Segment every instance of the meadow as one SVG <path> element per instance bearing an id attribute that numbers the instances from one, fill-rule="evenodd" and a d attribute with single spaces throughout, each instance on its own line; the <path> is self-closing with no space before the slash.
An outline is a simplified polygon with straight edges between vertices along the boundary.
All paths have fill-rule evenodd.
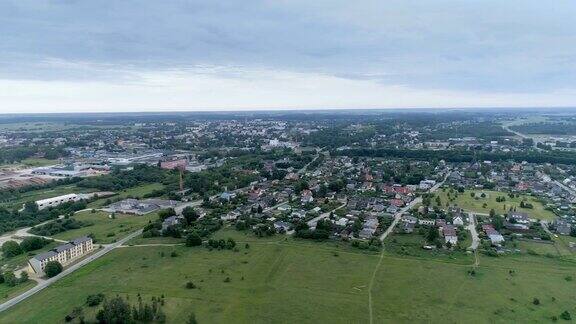
<path id="1" fill-rule="evenodd" d="M 443 208 L 447 202 L 452 206 L 456 206 L 468 211 L 487 214 L 493 209 L 499 214 L 506 214 L 511 207 L 516 208 L 517 211 L 526 212 L 531 218 L 547 220 L 552 220 L 556 217 L 554 213 L 545 209 L 543 205 L 534 197 L 527 195 L 521 195 L 518 197 L 510 198 L 506 192 L 502 192 L 486 190 L 467 190 L 462 193 L 457 193 L 457 191 L 450 195 L 451 199 L 448 198 L 449 190 L 441 190 L 431 200 L 433 206 L 436 204 L 435 197 L 439 195 Z M 521 208 L 519 203 L 523 200 L 533 205 L 533 209 L 525 208 Z M 497 197 L 505 197 L 505 201 L 501 202 L 496 201 Z M 485 197 L 481 197 L 481 193 L 485 193 Z M 474 197 L 470 196 L 473 192 Z"/>
<path id="2" fill-rule="evenodd" d="M 368 253 L 352 248 L 339 248 L 331 242 L 318 243 L 277 236 L 263 240 L 227 229 L 215 235 L 223 238 L 233 235 L 238 243 L 238 251 L 224 250 L 209 250 L 203 247 L 165 246 L 128 246 L 119 248 L 102 258 L 86 266 L 20 304 L 0 315 L 0 322 L 61 322 L 74 307 L 83 306 L 87 319 L 93 319 L 96 309 L 83 305 L 87 295 L 103 292 L 108 296 L 123 295 L 134 301 L 139 293 L 145 299 L 165 295 L 164 309 L 169 323 L 183 323 L 193 311 L 200 323 L 325 323 L 368 323 L 369 319 L 368 289 L 375 270 L 372 292 L 374 323 L 465 322 L 544 322 L 566 310 L 576 315 L 576 263 L 542 256 L 480 257 L 480 265 L 471 276 L 473 256 L 464 256 L 451 260 L 429 256 L 411 257 L 384 251 L 379 267 L 380 254 Z M 188 280 L 197 285 L 196 289 L 184 288 Z"/>
<path id="3" fill-rule="evenodd" d="M 53 238 L 63 240 L 68 240 L 87 235 L 91 235 L 97 243 L 112 243 L 133 232 L 144 227 L 149 221 L 157 219 L 157 213 L 150 213 L 143 216 L 122 214 L 117 213 L 113 219 L 109 217 L 110 213 L 99 211 L 93 212 L 89 210 L 74 214 L 74 218 L 81 221 L 92 223 L 93 225 L 67 231 L 54 235 Z"/>

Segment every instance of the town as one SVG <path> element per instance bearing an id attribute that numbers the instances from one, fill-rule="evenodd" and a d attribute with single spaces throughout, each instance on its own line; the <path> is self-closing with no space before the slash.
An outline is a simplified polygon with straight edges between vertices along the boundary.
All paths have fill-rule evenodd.
<path id="1" fill-rule="evenodd" d="M 353 299 L 390 297 L 386 280 L 402 281 L 401 269 L 410 269 L 409 262 L 435 262 L 452 270 L 457 266 L 465 268 L 459 279 L 468 282 L 496 279 L 495 269 L 504 268 L 509 273 L 502 283 L 534 287 L 528 294 L 512 293 L 504 305 L 488 304 L 476 309 L 475 316 L 488 316 L 495 321 L 516 321 L 515 307 L 529 307 L 534 320 L 569 317 L 573 311 L 576 246 L 576 135 L 541 135 L 567 117 L 548 113 L 535 122 L 533 113 L 511 111 L 499 113 L 366 113 L 308 114 L 305 118 L 299 113 L 245 115 L 238 113 L 221 116 L 190 114 L 183 116 L 123 115 L 73 117 L 64 124 L 44 118 L 6 117 L 0 126 L 0 202 L 2 269 L 0 320 L 9 322 L 29 310 L 34 301 L 58 296 L 69 303 L 51 311 L 52 321 L 81 321 L 97 314 L 93 306 L 85 306 L 68 290 L 51 285 L 58 280 L 83 288 L 82 297 L 91 300 L 102 294 L 112 296 L 112 291 L 170 301 L 180 288 L 141 290 L 132 281 L 141 281 L 152 268 L 191 270 L 174 276 L 192 288 L 209 284 L 222 291 L 247 279 L 255 287 L 261 284 L 250 264 L 263 257 L 259 267 L 278 262 L 284 277 L 295 264 L 275 258 L 276 253 L 314 263 L 328 257 L 324 271 L 352 271 Z M 534 269 L 560 269 L 558 282 L 550 287 L 520 277 Z M 108 291 L 97 286 L 109 272 L 114 283 L 121 272 L 131 287 Z M 396 279 L 381 279 L 374 275 L 396 262 Z M 184 318 L 159 308 L 154 320 Z M 202 301 L 194 315 L 205 319 L 210 309 Z M 191 253 L 201 254 L 206 274 L 199 271 Z M 427 266 L 406 276 L 426 276 Z M 231 315 L 225 312 L 215 317 L 228 322 Z M 355 269 L 354 261 L 374 270 Z M 376 314 L 391 305 L 383 301 L 379 309 Z M 553 297 L 541 292 L 559 289 Z M 225 277 L 218 283 L 213 270 Z M 296 258 L 290 249 L 304 253 Z M 241 258 L 243 263 L 225 264 Z M 351 313 L 353 322 L 361 312 Z"/>

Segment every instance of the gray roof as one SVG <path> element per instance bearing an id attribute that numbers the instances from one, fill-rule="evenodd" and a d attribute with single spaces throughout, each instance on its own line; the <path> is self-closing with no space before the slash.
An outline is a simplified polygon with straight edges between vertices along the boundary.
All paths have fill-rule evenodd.
<path id="1" fill-rule="evenodd" d="M 65 243 L 65 244 L 58 246 L 55 248 L 54 249 L 55 252 L 60 253 L 60 252 L 68 250 L 74 247 L 74 245 L 70 243 Z"/>
<path id="2" fill-rule="evenodd" d="M 34 256 L 34 260 L 35 259 L 39 261 L 42 261 L 52 257 L 56 255 L 57 255 L 57 253 L 51 250 Z"/>
<path id="3" fill-rule="evenodd" d="M 69 242 L 62 245 L 60 245 L 51 250 L 37 255 L 33 257 L 35 259 L 39 261 L 43 261 L 44 260 L 54 256 L 61 252 L 68 250 L 79 244 L 83 243 L 87 241 L 91 240 L 91 238 L 87 236 L 83 236 L 75 239 Z"/>
<path id="4" fill-rule="evenodd" d="M 91 238 L 87 236 L 83 236 L 75 239 L 71 241 L 70 242 L 75 245 L 81 244 L 88 241 L 92 240 Z"/>

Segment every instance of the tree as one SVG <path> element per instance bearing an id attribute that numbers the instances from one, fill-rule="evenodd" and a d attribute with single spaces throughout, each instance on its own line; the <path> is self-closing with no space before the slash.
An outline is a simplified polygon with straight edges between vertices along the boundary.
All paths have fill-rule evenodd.
<path id="1" fill-rule="evenodd" d="M 38 205 L 33 201 L 29 201 L 25 203 L 24 208 L 24 212 L 29 214 L 33 214 L 38 212 Z"/>
<path id="2" fill-rule="evenodd" d="M 24 271 L 21 271 L 20 274 L 19 283 L 24 283 L 28 281 L 29 279 L 29 277 L 28 272 Z"/>
<path id="3" fill-rule="evenodd" d="M 197 213 L 193 207 L 187 206 L 189 207 L 185 207 L 182 211 L 182 215 L 186 220 L 188 224 L 191 224 L 196 221 L 199 217 L 198 213 Z"/>
<path id="4" fill-rule="evenodd" d="M 131 312 L 129 304 L 120 297 L 117 296 L 103 303 L 103 308 L 98 312 L 96 318 L 101 323 L 130 323 L 132 319 Z"/>
<path id="5" fill-rule="evenodd" d="M 47 277 L 51 278 L 57 275 L 62 272 L 63 268 L 63 266 L 57 261 L 48 261 L 44 269 L 44 271 Z"/>
<path id="6" fill-rule="evenodd" d="M 4 282 L 5 282 L 7 286 L 12 287 L 16 286 L 18 283 L 18 281 L 16 277 L 12 271 L 8 271 L 3 274 Z"/>
<path id="7" fill-rule="evenodd" d="M 175 216 L 176 214 L 175 210 L 172 208 L 167 208 L 169 209 L 165 209 L 158 212 L 159 217 L 162 221 L 171 216 Z"/>
<path id="8" fill-rule="evenodd" d="M 563 319 L 568 321 L 571 320 L 571 315 L 569 311 L 566 310 L 559 316 Z"/>
<path id="9" fill-rule="evenodd" d="M 431 243 L 435 241 L 439 236 L 439 234 L 438 230 L 434 227 L 430 227 L 428 230 L 428 232 L 426 234 L 426 240 Z"/>
<path id="10" fill-rule="evenodd" d="M 35 236 L 25 237 L 24 239 L 20 244 L 20 248 L 21 246 L 22 250 L 27 252 L 29 251 L 33 251 L 41 248 L 48 244 L 51 241 L 44 238 Z"/>
<path id="11" fill-rule="evenodd" d="M 9 258 L 13 257 L 22 253 L 23 253 L 23 251 L 19 244 L 15 241 L 6 241 L 2 246 L 2 252 L 4 256 L 4 257 Z"/>
<path id="12" fill-rule="evenodd" d="M 186 246 L 190 247 L 194 246 L 198 246 L 202 245 L 202 238 L 195 232 L 191 232 L 193 233 L 188 234 L 186 238 Z"/>

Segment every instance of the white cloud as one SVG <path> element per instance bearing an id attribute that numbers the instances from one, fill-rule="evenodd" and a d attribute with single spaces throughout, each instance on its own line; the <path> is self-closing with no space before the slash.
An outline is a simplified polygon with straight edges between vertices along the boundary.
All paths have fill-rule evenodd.
<path id="1" fill-rule="evenodd" d="M 306 73 L 260 68 L 221 66 L 199 66 L 182 69 L 143 70 L 116 66 L 58 62 L 59 65 L 73 66 L 88 73 L 105 74 L 114 72 L 117 78 L 88 81 L 66 80 L 0 79 L 0 113 L 64 112 L 85 111 L 95 112 L 225 110 L 357 108 L 411 108 L 424 107 L 443 108 L 466 107 L 537 107 L 572 106 L 576 100 L 576 90 L 570 89 L 539 93 L 503 93 L 414 88 L 407 85 L 388 85 L 369 79 L 352 79 L 317 73 Z"/>

